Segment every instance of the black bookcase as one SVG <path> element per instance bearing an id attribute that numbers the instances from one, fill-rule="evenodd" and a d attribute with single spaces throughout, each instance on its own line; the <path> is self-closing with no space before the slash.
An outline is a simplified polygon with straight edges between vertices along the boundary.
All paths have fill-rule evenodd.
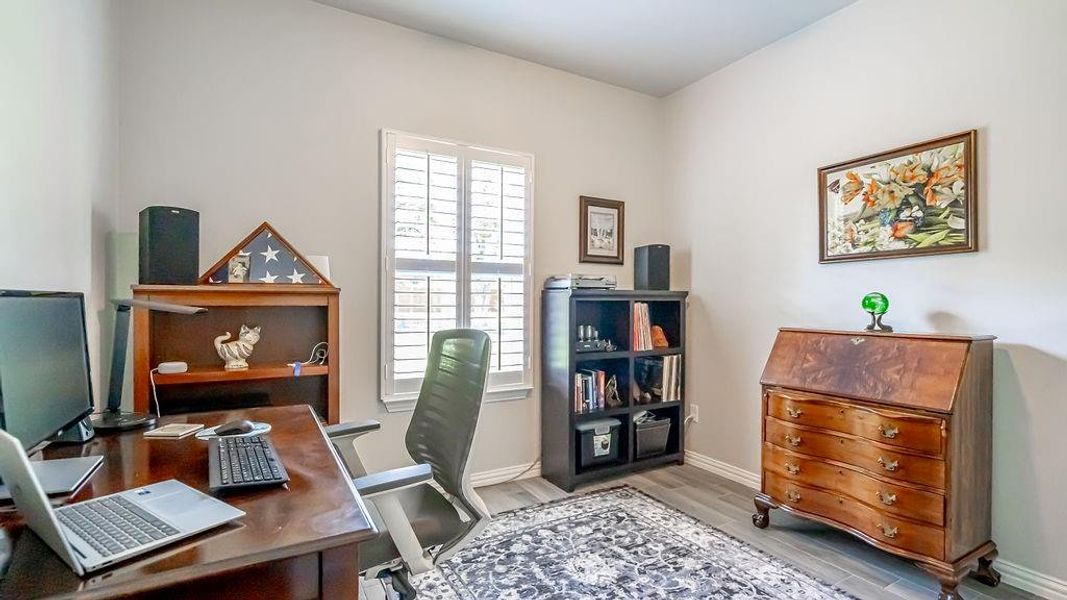
<path id="1" fill-rule="evenodd" d="M 541 475 L 564 490 L 573 491 L 579 484 L 665 464 L 683 462 L 685 406 L 685 327 L 687 291 L 611 290 L 559 290 L 547 289 L 542 291 L 542 321 L 541 402 L 542 432 Z M 679 401 L 661 402 L 657 397 L 647 404 L 634 397 L 636 360 L 645 357 L 662 357 L 681 354 Z M 580 440 L 576 428 L 580 422 L 609 416 L 621 421 L 618 459 L 612 462 L 583 468 L 579 464 Z M 582 369 L 599 369 L 616 376 L 622 406 L 578 414 L 575 409 L 574 376 Z M 634 416 L 645 409 L 672 421 L 665 453 L 636 459 Z M 651 325 L 659 325 L 665 332 L 670 347 L 644 351 L 632 351 L 632 335 L 633 305 L 636 301 L 648 303 Z M 579 325 L 591 325 L 599 331 L 600 339 L 611 339 L 618 347 L 610 352 L 576 352 Z"/>

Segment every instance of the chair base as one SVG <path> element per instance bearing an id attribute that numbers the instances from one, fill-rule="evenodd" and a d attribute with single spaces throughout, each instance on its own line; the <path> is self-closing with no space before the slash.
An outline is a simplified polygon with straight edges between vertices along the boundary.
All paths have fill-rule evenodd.
<path id="1" fill-rule="evenodd" d="M 390 586 L 397 595 L 400 600 L 415 600 L 417 596 L 417 591 L 411 584 L 406 569 L 401 569 L 390 571 L 388 570 L 380 572 L 376 577 L 379 579 L 387 580 Z"/>

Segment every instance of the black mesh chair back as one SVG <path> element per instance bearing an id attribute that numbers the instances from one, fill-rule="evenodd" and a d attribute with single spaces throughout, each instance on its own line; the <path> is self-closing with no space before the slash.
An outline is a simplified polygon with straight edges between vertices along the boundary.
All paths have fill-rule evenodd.
<path id="1" fill-rule="evenodd" d="M 425 376 L 406 436 L 406 448 L 415 462 L 431 465 L 436 482 L 477 521 L 484 507 L 465 483 L 468 460 L 478 421 L 488 372 L 491 342 L 487 334 L 482 331 L 470 329 L 455 329 L 436 333 L 432 339 Z"/>

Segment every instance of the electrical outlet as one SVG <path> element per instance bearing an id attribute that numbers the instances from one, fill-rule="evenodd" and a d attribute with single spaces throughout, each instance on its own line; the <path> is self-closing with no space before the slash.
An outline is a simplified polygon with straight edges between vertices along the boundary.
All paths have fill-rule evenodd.
<path id="1" fill-rule="evenodd" d="M 690 417 L 693 422 L 699 422 L 699 405 L 693 404 L 690 407 Z"/>

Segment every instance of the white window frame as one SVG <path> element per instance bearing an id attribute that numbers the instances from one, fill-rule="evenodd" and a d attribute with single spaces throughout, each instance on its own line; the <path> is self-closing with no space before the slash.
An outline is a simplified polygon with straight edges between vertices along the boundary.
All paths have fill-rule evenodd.
<path id="1" fill-rule="evenodd" d="M 466 218 L 469 202 L 467 191 L 470 187 L 470 161 L 476 160 L 525 168 L 526 184 L 525 213 L 526 217 L 524 263 L 521 267 L 523 277 L 524 303 L 524 365 L 521 371 L 491 372 L 484 397 L 485 402 L 520 400 L 528 397 L 533 388 L 533 336 L 534 332 L 533 285 L 534 158 L 532 154 L 437 138 L 382 128 L 380 140 L 380 237 L 381 267 L 379 280 L 380 294 L 379 328 L 380 348 L 380 397 L 388 412 L 413 411 L 423 378 L 407 378 L 398 386 L 392 370 L 394 281 L 395 265 L 393 208 L 395 188 L 392 184 L 397 141 L 401 139 L 403 148 L 456 156 L 458 164 L 458 193 L 462 226 L 458 230 L 457 274 L 457 315 L 460 325 L 469 318 L 467 304 L 470 300 L 469 218 Z"/>

